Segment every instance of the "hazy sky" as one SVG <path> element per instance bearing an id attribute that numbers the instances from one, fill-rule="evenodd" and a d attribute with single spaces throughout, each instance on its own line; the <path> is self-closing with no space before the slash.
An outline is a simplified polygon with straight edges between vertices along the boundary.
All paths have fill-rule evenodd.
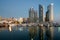
<path id="1" fill-rule="evenodd" d="M 45 14 L 47 10 L 47 6 L 51 3 L 54 3 L 54 20 L 56 21 L 60 20 L 60 0 L 0 0 L 0 16 L 5 17 L 19 17 L 17 18 L 22 17 L 24 17 L 25 18 L 29 16 L 28 13 L 29 15 L 29 8 L 34 7 L 34 9 L 38 11 L 39 9 L 38 8 L 39 4 L 42 4 L 44 7 L 44 14 Z"/>

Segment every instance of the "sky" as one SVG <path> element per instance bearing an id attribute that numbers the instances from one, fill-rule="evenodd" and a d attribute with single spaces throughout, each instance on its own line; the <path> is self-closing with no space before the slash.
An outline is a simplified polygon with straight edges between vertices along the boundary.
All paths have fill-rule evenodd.
<path id="1" fill-rule="evenodd" d="M 33 7 L 35 11 L 36 9 L 38 13 L 39 11 L 39 4 L 43 5 L 44 7 L 44 16 L 47 10 L 47 6 L 51 3 L 55 4 L 54 5 L 54 21 L 59 21 L 60 20 L 59 16 L 60 18 L 60 2 L 59 4 L 60 0 L 0 0 L 0 16 L 9 18 L 10 17 L 14 17 L 18 18 L 22 17 L 26 18 L 29 17 L 29 10 L 32 6 Z"/>

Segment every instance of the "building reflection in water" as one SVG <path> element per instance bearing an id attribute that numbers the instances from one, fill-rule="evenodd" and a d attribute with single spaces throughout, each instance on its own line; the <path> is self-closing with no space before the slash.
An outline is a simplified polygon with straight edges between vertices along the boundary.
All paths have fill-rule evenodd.
<path id="1" fill-rule="evenodd" d="M 48 26 L 50 25 L 46 26 L 45 30 L 46 28 L 45 32 L 46 30 L 45 34 L 46 32 L 46 40 L 53 40 L 54 38 L 53 39 L 54 34 L 53 36 L 54 32 L 54 27 L 52 26 Z"/>
<path id="2" fill-rule="evenodd" d="M 33 26 L 29 28 L 29 34 L 30 40 L 34 40 L 36 38 L 37 34 L 37 27 Z"/>
<path id="3" fill-rule="evenodd" d="M 29 35 L 30 40 L 36 40 L 37 35 L 38 35 L 38 39 L 41 40 L 53 40 L 54 36 L 53 38 L 54 34 L 54 27 L 53 26 L 49 26 L 48 24 L 48 26 L 40 25 L 41 26 L 37 26 L 25 27 L 12 27 L 13 30 L 18 30 L 23 31 L 28 29 L 28 31 L 26 31 L 30 34 Z"/>
<path id="4" fill-rule="evenodd" d="M 39 40 L 44 40 L 45 38 L 45 28 L 42 23 L 41 25 L 40 23 L 39 28 Z"/>
<path id="5" fill-rule="evenodd" d="M 46 27 L 42 25 L 36 27 L 34 26 L 30 27 L 29 30 L 29 34 L 30 40 L 32 40 L 36 39 L 37 35 L 39 35 L 39 40 L 53 40 L 54 32 L 54 27 L 50 26 L 46 26 Z"/>

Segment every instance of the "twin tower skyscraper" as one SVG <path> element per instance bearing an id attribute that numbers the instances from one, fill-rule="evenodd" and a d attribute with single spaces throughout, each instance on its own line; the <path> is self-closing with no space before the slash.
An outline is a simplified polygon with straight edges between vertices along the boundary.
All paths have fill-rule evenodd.
<path id="1" fill-rule="evenodd" d="M 37 22 L 38 21 L 40 23 L 45 21 L 46 22 L 53 22 L 54 19 L 53 12 L 54 14 L 53 9 L 53 3 L 52 3 L 48 5 L 46 15 L 44 18 L 44 7 L 43 6 L 39 4 L 39 16 L 38 18 L 37 12 L 38 11 L 36 11 L 32 8 L 30 8 L 29 12 L 29 16 L 30 22 Z"/>

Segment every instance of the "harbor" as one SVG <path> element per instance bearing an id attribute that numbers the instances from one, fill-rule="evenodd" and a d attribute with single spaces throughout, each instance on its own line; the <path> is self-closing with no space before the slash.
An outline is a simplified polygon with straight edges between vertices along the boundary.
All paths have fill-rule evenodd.
<path id="1" fill-rule="evenodd" d="M 53 29 L 55 30 L 53 31 L 54 34 L 52 34 L 52 31 L 51 31 L 51 35 L 49 34 L 48 33 L 50 33 L 49 30 L 47 31 L 44 30 L 43 32 L 41 29 L 39 29 L 39 27 L 34 27 L 34 26 L 31 26 L 31 27 L 13 27 L 13 30 L 12 31 L 9 31 L 9 30 L 0 30 L 0 39 L 6 39 L 6 40 L 10 40 L 10 39 L 12 40 L 13 39 L 13 40 L 31 40 L 32 38 L 33 40 L 40 40 L 41 39 L 41 40 L 47 40 L 50 39 L 49 35 L 51 36 L 51 35 L 53 35 L 52 37 L 53 37 L 53 40 L 57 40 L 57 39 L 60 40 L 59 36 L 60 37 L 59 34 L 60 34 L 60 31 L 58 31 L 58 29 L 59 27 L 54 27 Z M 41 33 L 40 30 L 41 30 Z M 34 32 L 34 31 L 36 31 Z M 58 34 L 56 35 L 56 34 Z M 4 37 L 2 38 L 2 37 Z M 43 37 L 41 38 L 41 37 Z M 42 33 L 42 34 L 41 34 Z M 47 34 L 46 33 L 47 33 Z M 4 34 L 5 34 L 5 35 Z M 39 36 L 40 35 L 40 36 Z M 6 37 L 5 37 L 6 36 Z M 43 39 L 42 38 L 43 38 Z M 52 38 L 51 39 L 52 39 Z"/>

